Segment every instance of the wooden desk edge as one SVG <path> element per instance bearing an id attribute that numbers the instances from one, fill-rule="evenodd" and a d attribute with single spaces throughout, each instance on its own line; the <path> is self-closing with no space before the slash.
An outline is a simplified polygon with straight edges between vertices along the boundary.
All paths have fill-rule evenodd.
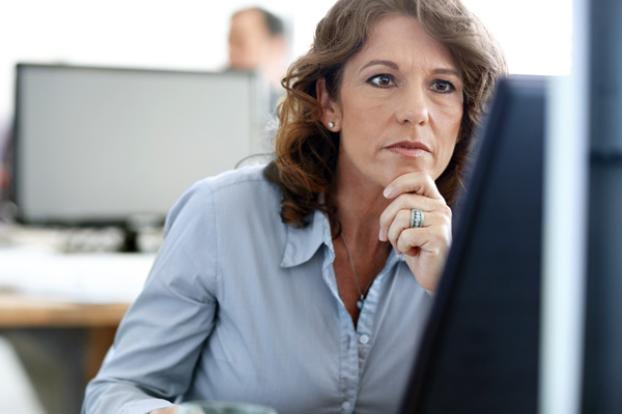
<path id="1" fill-rule="evenodd" d="M 129 307 L 129 303 L 91 304 L 64 302 L 10 293 L 0 293 L 0 328 L 21 327 L 116 327 Z"/>

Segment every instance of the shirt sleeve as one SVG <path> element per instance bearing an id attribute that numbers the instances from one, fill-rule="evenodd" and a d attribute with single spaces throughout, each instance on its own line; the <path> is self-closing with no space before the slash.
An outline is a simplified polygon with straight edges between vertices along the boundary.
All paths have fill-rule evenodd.
<path id="1" fill-rule="evenodd" d="M 158 408 L 169 406 L 175 398 L 185 393 L 189 386 L 195 366 L 204 342 L 212 330 L 217 309 L 216 292 L 218 288 L 217 243 L 215 220 L 214 199 L 206 182 L 198 182 L 181 197 L 168 214 L 165 227 L 165 240 L 142 291 L 121 322 L 114 341 L 97 376 L 87 386 L 82 414 L 102 414 L 107 413 L 142 414 Z"/>

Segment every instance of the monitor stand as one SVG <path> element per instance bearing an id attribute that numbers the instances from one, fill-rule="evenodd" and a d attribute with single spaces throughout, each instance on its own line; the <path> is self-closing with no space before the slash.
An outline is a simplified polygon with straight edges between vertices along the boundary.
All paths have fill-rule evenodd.
<path id="1" fill-rule="evenodd" d="M 121 253 L 136 253 L 141 251 L 139 248 L 138 239 L 140 232 L 139 230 L 126 225 L 127 226 L 122 227 L 123 235 L 123 241 L 118 250 Z"/>

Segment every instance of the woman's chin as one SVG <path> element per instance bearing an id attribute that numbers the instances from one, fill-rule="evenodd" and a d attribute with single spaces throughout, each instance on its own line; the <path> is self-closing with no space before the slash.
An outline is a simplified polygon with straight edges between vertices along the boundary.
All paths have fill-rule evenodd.
<path id="1" fill-rule="evenodd" d="M 390 175 L 389 173 L 387 185 L 399 177 L 408 174 L 417 172 L 420 173 L 430 174 L 429 169 L 424 166 L 420 165 L 414 165 L 410 165 L 400 166 L 396 168 L 395 167 Z"/>

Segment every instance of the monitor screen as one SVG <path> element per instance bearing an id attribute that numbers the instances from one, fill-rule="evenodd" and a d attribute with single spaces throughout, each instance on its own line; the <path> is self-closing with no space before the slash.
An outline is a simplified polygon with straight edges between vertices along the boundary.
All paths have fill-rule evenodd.
<path id="1" fill-rule="evenodd" d="M 18 208 L 18 220 L 27 223 L 72 223 L 107 224 L 122 223 L 132 217 L 143 216 L 162 218 L 182 192 L 196 180 L 233 168 L 244 157 L 266 150 L 264 126 L 268 117 L 267 98 L 253 74 L 235 72 L 215 73 L 20 64 L 17 68 L 13 195 Z"/>
<path id="2" fill-rule="evenodd" d="M 403 408 L 403 413 L 433 414 L 460 413 L 497 414 L 520 414 L 537 412 L 538 398 L 542 228 L 542 206 L 545 96 L 546 80 L 538 77 L 515 77 L 500 80 L 488 115 L 480 131 L 474 166 L 467 180 L 465 192 L 456 212 L 457 220 L 453 242 L 417 358 Z"/>

